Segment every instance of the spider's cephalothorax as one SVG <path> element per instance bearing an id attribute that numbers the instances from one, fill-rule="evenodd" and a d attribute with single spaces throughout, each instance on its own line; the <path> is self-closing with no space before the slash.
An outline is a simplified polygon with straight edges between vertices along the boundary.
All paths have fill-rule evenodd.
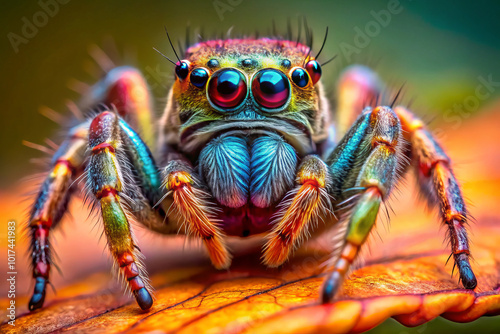
<path id="1" fill-rule="evenodd" d="M 176 64 L 176 78 L 163 120 L 159 142 L 162 157 L 166 157 L 173 147 L 182 152 L 195 169 L 197 177 L 217 203 L 221 210 L 217 217 L 224 232 L 229 235 L 244 236 L 271 230 L 271 217 L 285 194 L 294 188 L 297 169 L 301 159 L 311 154 L 320 154 L 328 136 L 329 108 L 318 81 L 321 70 L 315 59 L 307 58 L 307 47 L 293 42 L 264 39 L 235 39 L 211 41 L 195 45 L 187 50 L 186 58 Z"/>
<path id="2" fill-rule="evenodd" d="M 476 279 L 469 264 L 469 249 L 465 226 L 468 216 L 461 193 L 450 166 L 451 162 L 420 120 L 405 108 L 379 105 L 382 84 L 373 72 L 362 66 L 349 67 L 342 75 L 338 83 L 335 119 L 320 84 L 321 66 L 311 54 L 310 48 L 300 43 L 278 39 L 261 38 L 217 40 L 202 42 L 188 48 L 183 58 L 175 63 L 175 82 L 169 94 L 166 108 L 160 122 L 156 123 L 147 87 L 141 74 L 132 68 L 120 67 L 109 70 L 104 79 L 93 87 L 81 104 L 83 108 L 95 108 L 102 104 L 116 106 L 110 111 L 101 111 L 73 128 L 53 158 L 50 172 L 42 186 L 31 212 L 29 226 L 31 232 L 33 273 L 36 283 L 30 305 L 31 310 L 42 307 L 51 266 L 48 232 L 61 220 L 72 192 L 71 185 L 82 173 L 86 173 L 88 194 L 100 209 L 108 245 L 119 271 L 142 309 L 149 309 L 153 303 L 146 273 L 140 263 L 140 254 L 132 236 L 129 221 L 134 220 L 153 230 L 166 234 L 183 233 L 202 240 L 215 267 L 229 268 L 231 257 L 225 241 L 228 236 L 242 237 L 257 234 L 265 236 L 262 259 L 265 266 L 280 266 L 308 236 L 336 225 L 342 226 L 334 258 L 328 268 L 321 299 L 327 303 L 335 297 L 344 278 L 375 223 L 380 206 L 389 196 L 394 186 L 410 166 L 416 170 L 420 184 L 431 205 L 439 205 L 443 222 L 447 224 L 454 259 L 465 287 L 472 289 L 476 286 Z"/>

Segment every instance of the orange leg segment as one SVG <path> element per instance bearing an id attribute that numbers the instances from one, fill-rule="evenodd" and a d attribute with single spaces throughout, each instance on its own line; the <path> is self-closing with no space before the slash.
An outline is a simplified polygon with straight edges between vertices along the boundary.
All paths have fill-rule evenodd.
<path id="1" fill-rule="evenodd" d="M 201 188 L 200 183 L 185 162 L 177 161 L 171 161 L 165 169 L 164 176 L 164 185 L 167 190 L 172 193 L 173 200 L 173 204 L 184 221 L 186 230 L 186 234 L 195 236 L 201 238 L 207 250 L 212 263 L 217 269 L 223 269 L 228 268 L 231 262 L 231 256 L 224 242 L 224 231 L 216 224 L 214 204 L 209 202 L 210 195 Z"/>
<path id="2" fill-rule="evenodd" d="M 288 200 L 286 199 L 280 204 L 282 208 L 278 214 L 279 219 L 270 233 L 267 242 L 264 247 L 263 261 L 267 266 L 276 267 L 284 263 L 296 247 L 300 245 L 312 224 L 317 223 L 317 219 L 327 213 L 331 207 L 329 196 L 326 189 L 329 183 L 328 170 L 326 164 L 315 155 L 310 155 L 305 158 L 299 167 L 297 175 L 297 180 L 298 186 L 288 194 Z"/>
<path id="3" fill-rule="evenodd" d="M 466 227 L 469 216 L 460 187 L 451 167 L 451 160 L 425 127 L 422 121 L 408 110 L 399 106 L 395 110 L 401 120 L 402 126 L 406 133 L 407 139 L 411 144 L 411 153 L 420 186 L 431 207 L 439 206 L 442 220 L 448 227 L 448 236 L 455 262 L 460 274 L 460 279 L 466 289 L 474 289 L 478 283 L 469 263 L 470 251 Z"/>

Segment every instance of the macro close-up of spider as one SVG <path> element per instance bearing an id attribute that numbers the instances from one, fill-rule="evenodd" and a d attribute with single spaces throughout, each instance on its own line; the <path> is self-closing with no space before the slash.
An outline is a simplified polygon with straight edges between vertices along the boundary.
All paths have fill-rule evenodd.
<path id="1" fill-rule="evenodd" d="M 202 240 L 212 263 L 218 269 L 227 269 L 231 263 L 231 253 L 226 244 L 226 238 L 263 234 L 266 241 L 262 251 L 262 262 L 269 267 L 281 266 L 305 238 L 321 229 L 317 220 L 323 221 L 325 226 L 346 225 L 339 236 L 338 255 L 334 258 L 321 294 L 322 302 L 331 302 L 375 222 L 379 209 L 403 174 L 411 167 L 417 170 L 420 185 L 430 204 L 439 206 L 443 222 L 447 224 L 453 257 L 465 289 L 475 289 L 477 282 L 469 263 L 469 249 L 466 228 L 468 215 L 460 189 L 451 168 L 451 161 L 417 116 L 403 106 L 383 103 L 383 85 L 371 69 L 353 66 L 342 74 L 338 94 L 337 118 L 355 121 L 337 143 L 330 108 L 321 86 L 321 66 L 309 46 L 287 39 L 274 37 L 201 41 L 189 47 L 174 63 L 176 78 L 164 112 L 159 122 L 154 119 L 148 91 L 143 78 L 134 68 L 119 67 L 111 69 L 83 100 L 88 104 L 84 107 L 93 110 L 100 105 L 111 106 L 73 127 L 53 158 L 51 170 L 37 197 L 30 216 L 33 274 L 36 282 L 30 304 L 30 310 L 42 307 L 50 271 L 50 248 L 47 237 L 64 214 L 74 180 L 82 173 L 86 179 L 86 190 L 100 212 L 108 246 L 122 277 L 142 309 L 149 309 L 153 304 L 147 275 L 130 229 L 130 218 L 161 234 L 183 233 Z M 312 37 L 306 25 L 306 37 Z M 159 123 L 157 130 L 150 126 Z"/>
<path id="2" fill-rule="evenodd" d="M 485 72 L 470 87 L 469 76 L 482 68 L 476 60 L 448 56 L 473 47 L 451 39 L 443 43 L 439 37 L 412 41 L 409 20 L 419 17 L 417 28 L 427 32 L 426 21 L 437 26 L 456 27 L 423 5 L 391 0 L 382 7 L 325 5 L 370 14 L 367 22 L 353 27 L 354 37 L 346 42 L 338 27 L 348 21 L 343 15 L 338 23 L 317 10 L 298 10 L 298 2 L 286 10 L 295 16 L 279 16 L 267 30 L 260 21 L 238 27 L 237 22 L 257 10 L 248 2 L 233 0 L 203 4 L 214 9 L 210 21 L 199 8 L 199 19 L 179 27 L 188 18 L 169 10 L 166 21 L 140 27 L 162 35 L 148 50 L 157 68 L 130 59 L 116 47 L 142 39 L 139 28 L 122 33 L 126 41 L 112 37 L 113 23 L 103 43 L 90 42 L 86 35 L 105 36 L 97 27 L 85 32 L 80 22 L 64 21 L 72 32 L 56 31 L 76 45 L 88 44 L 83 66 L 93 79 L 72 79 L 68 85 L 75 93 L 65 102 L 66 115 L 44 106 L 39 111 L 58 125 L 50 128 L 33 119 L 26 120 L 22 143 L 46 154 L 41 158 L 16 151 L 1 168 L 16 181 L 34 170 L 17 168 L 29 160 L 42 167 L 42 173 L 14 182 L 0 191 L 0 218 L 5 221 L 7 262 L 0 267 L 7 273 L 8 294 L 0 299 L 7 320 L 0 327 L 8 332 L 169 332 L 358 333 L 372 329 L 391 317 L 405 326 L 424 326 L 438 316 L 458 323 L 500 314 L 500 254 L 495 247 L 500 234 L 495 208 L 499 170 L 494 127 L 499 107 L 479 118 L 467 119 L 498 93 L 497 71 Z M 43 29 L 49 22 L 55 26 L 63 12 L 78 13 L 80 4 L 54 1 L 40 2 L 32 17 L 23 16 L 21 31 L 6 34 L 13 53 L 22 60 L 30 46 L 44 47 Z M 53 70 L 81 52 L 56 42 L 58 50 L 44 56 L 26 91 L 39 84 L 41 91 L 30 100 L 15 94 L 8 100 L 37 105 L 51 87 L 40 85 L 40 78 L 67 77 Z M 485 32 L 477 55 L 491 60 L 495 54 Z M 423 106 L 433 103 L 454 106 L 442 112 Z M 44 139 L 44 146 L 30 141 L 58 132 L 58 139 Z M 203 27 L 204 19 L 217 31 L 208 35 Z M 392 44 L 378 35 L 401 36 Z M 17 127 L 3 133 L 17 140 Z M 463 90 L 467 95 L 460 104 L 453 103 Z M 10 116 L 18 126 L 21 113 Z M 118 15 L 109 22 L 126 23 Z M 94 252 L 93 239 L 103 247 Z M 395 231 L 388 227 L 397 215 Z M 441 51 L 426 46 L 443 44 Z M 377 56 L 381 49 L 387 66 Z M 182 14 L 190 11 L 176 3 Z M 105 5 L 106 14 L 116 10 Z"/>

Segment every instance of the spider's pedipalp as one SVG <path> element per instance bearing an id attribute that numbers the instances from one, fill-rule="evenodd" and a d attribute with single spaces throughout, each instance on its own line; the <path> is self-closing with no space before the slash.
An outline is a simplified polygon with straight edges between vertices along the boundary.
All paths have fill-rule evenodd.
<path id="1" fill-rule="evenodd" d="M 310 155 L 304 158 L 298 169 L 296 183 L 296 187 L 290 191 L 280 205 L 281 209 L 276 216 L 273 230 L 269 233 L 267 242 L 264 247 L 263 261 L 267 266 L 276 267 L 284 263 L 295 249 L 303 242 L 304 238 L 308 236 L 311 229 L 317 224 L 318 218 L 322 218 L 331 212 L 332 207 L 330 197 L 327 190 L 330 185 L 330 180 L 328 168 L 324 162 L 317 156 Z"/>
<path id="2" fill-rule="evenodd" d="M 231 256 L 226 246 L 224 238 L 225 234 L 218 224 L 219 222 L 216 218 L 216 214 L 217 208 L 214 208 L 214 203 L 210 201 L 211 196 L 205 190 L 201 181 L 186 161 L 177 160 L 173 160 L 168 163 L 163 172 L 164 180 L 163 184 L 167 191 L 167 195 L 162 199 L 162 203 L 168 213 L 168 217 L 173 220 L 179 220 L 178 225 L 183 224 L 187 235 L 192 235 L 196 237 L 201 238 L 207 250 L 213 265 L 219 269 L 224 269 L 230 266 L 231 260 Z M 177 211 L 179 217 L 170 214 L 172 205 Z"/>

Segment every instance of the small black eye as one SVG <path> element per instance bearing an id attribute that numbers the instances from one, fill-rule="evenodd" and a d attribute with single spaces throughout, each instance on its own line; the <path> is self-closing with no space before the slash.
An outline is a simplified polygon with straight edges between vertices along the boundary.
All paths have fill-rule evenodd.
<path id="1" fill-rule="evenodd" d="M 258 63 L 254 60 L 250 59 L 245 59 L 241 61 L 242 68 L 243 67 L 248 67 L 246 68 L 250 67 L 258 65 L 256 64 Z"/>
<path id="2" fill-rule="evenodd" d="M 208 67 L 213 69 L 214 68 L 218 67 L 219 66 L 219 62 L 215 59 L 210 59 L 207 63 L 207 65 Z"/>
<path id="3" fill-rule="evenodd" d="M 196 68 L 191 72 L 190 79 L 191 83 L 195 86 L 199 88 L 203 88 L 205 85 L 208 79 L 209 75 L 208 71 L 204 68 Z"/>
<path id="4" fill-rule="evenodd" d="M 292 73 L 291 76 L 293 82 L 299 87 L 304 87 L 308 84 L 309 80 L 309 77 L 307 73 L 304 69 L 300 68 L 296 68 Z"/>
<path id="5" fill-rule="evenodd" d="M 176 63 L 175 72 L 179 79 L 181 80 L 185 80 L 189 73 L 189 65 L 187 61 L 181 61 Z"/>
<path id="6" fill-rule="evenodd" d="M 281 61 L 281 65 L 286 68 L 287 68 L 287 69 L 291 67 L 291 63 L 290 60 L 286 59 L 284 59 Z"/>

